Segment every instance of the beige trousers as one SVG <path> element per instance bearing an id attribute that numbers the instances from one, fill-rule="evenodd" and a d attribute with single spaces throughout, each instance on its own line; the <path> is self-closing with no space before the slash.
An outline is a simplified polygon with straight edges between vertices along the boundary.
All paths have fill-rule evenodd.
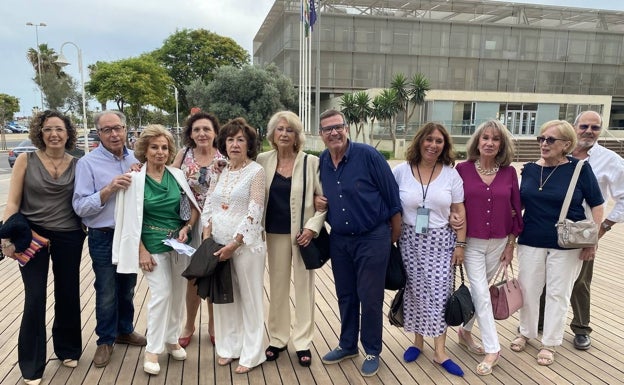
<path id="1" fill-rule="evenodd" d="M 271 345 L 279 348 L 287 345 L 290 338 L 291 319 L 290 298 L 291 266 L 293 273 L 295 298 L 294 305 L 294 321 L 292 335 L 292 341 L 296 351 L 310 349 L 315 329 L 314 319 L 315 275 L 315 270 L 307 270 L 300 255 L 298 246 L 291 239 L 291 234 L 273 234 L 267 233 L 266 245 L 267 244 L 270 287 L 270 300 L 268 322 L 268 328 Z"/>

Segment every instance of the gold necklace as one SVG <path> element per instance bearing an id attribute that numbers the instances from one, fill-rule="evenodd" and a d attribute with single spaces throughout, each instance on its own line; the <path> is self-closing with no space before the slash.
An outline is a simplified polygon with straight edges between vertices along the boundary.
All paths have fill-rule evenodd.
<path id="1" fill-rule="evenodd" d="M 245 160 L 240 168 L 235 170 L 230 166 L 228 166 L 228 172 L 225 176 L 224 186 L 223 188 L 224 194 L 224 198 L 221 204 L 221 208 L 228 211 L 230 203 L 230 197 L 232 192 L 234 188 L 237 184 L 239 180 L 242 173 L 243 168 L 247 165 L 247 160 Z M 231 172 L 237 172 L 236 177 L 233 181 L 231 186 L 229 182 L 229 177 Z"/>
<path id="2" fill-rule="evenodd" d="M 542 181 L 543 173 L 544 166 L 541 166 L 540 177 L 540 185 L 538 189 L 538 191 L 542 191 L 544 186 L 552 175 L 561 164 L 562 163 L 558 163 L 553 170 L 546 178 L 546 179 Z"/>
<path id="3" fill-rule="evenodd" d="M 285 159 L 282 163 L 278 158 L 278 172 L 282 175 L 286 174 L 290 169 L 291 171 L 294 165 L 294 158 L 286 160 Z M 281 162 L 281 167 L 280 165 Z"/>
<path id="4" fill-rule="evenodd" d="M 54 169 L 54 172 L 53 179 L 58 179 L 59 175 L 58 169 L 64 162 L 65 158 L 65 154 L 64 153 L 58 165 L 57 165 L 53 162 L 52 158 L 44 151 L 42 151 L 42 152 L 48 160 Z"/>
<path id="5" fill-rule="evenodd" d="M 490 169 L 483 169 L 481 166 L 480 160 L 478 158 L 475 162 L 475 166 L 479 174 L 486 176 L 488 176 L 496 174 L 499 170 L 500 165 L 497 162 L 494 167 Z"/>

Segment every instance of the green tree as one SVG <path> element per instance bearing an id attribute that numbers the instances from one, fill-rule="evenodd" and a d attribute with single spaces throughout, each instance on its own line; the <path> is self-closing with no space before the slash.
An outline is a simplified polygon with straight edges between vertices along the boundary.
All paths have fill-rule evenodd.
<path id="1" fill-rule="evenodd" d="M 208 92 L 208 84 L 200 79 L 195 79 L 188 85 L 183 88 L 186 94 L 186 99 L 189 107 L 198 107 L 205 111 L 210 111 L 208 100 L 209 99 Z"/>
<path id="2" fill-rule="evenodd" d="M 146 106 L 152 106 L 170 111 L 175 108 L 175 102 L 171 90 L 172 80 L 163 68 L 150 55 L 143 55 L 139 57 L 126 59 L 113 62 L 98 62 L 93 65 L 89 66 L 91 80 L 86 86 L 87 90 L 102 104 L 102 109 L 106 109 L 106 102 L 110 100 L 114 101 L 118 109 L 123 112 L 128 105 L 132 106 L 132 116 L 136 117 L 140 124 L 141 118 L 141 109 Z"/>
<path id="3" fill-rule="evenodd" d="M 223 122 L 236 117 L 243 117 L 253 126 L 263 131 L 271 115 L 280 110 L 296 110 L 298 106 L 296 102 L 297 95 L 291 80 L 283 75 L 279 74 L 274 65 L 264 68 L 248 65 L 240 69 L 230 66 L 222 67 L 218 69 L 208 87 L 208 94 L 211 112 L 215 113 Z"/>
<path id="4" fill-rule="evenodd" d="M 399 111 L 401 111 L 402 105 L 396 90 L 392 88 L 388 89 L 385 89 L 373 99 L 374 116 L 379 120 L 388 122 L 386 129 L 389 133 L 392 141 L 393 151 L 393 155 L 396 151 L 396 117 Z"/>
<path id="5" fill-rule="evenodd" d="M 62 71 L 62 67 L 56 63 L 58 56 L 56 52 L 45 44 L 39 44 L 39 52 L 33 48 L 29 48 L 27 52 L 27 58 L 33 67 L 35 73 L 33 80 L 41 89 L 44 95 L 47 108 L 66 112 L 72 109 L 72 99 L 76 93 L 77 85 L 71 76 Z M 41 70 L 41 76 L 38 75 Z"/>
<path id="6" fill-rule="evenodd" d="M 7 120 L 8 121 L 13 119 L 15 113 L 17 113 L 20 109 L 19 100 L 18 98 L 4 93 L 0 93 L 0 122 L 3 126 Z"/>
<path id="7" fill-rule="evenodd" d="M 390 88 L 395 90 L 401 105 L 401 111 L 403 112 L 404 124 L 404 138 L 406 138 L 410 121 L 414 113 L 417 106 L 423 106 L 426 95 L 426 92 L 430 90 L 430 86 L 428 80 L 423 74 L 419 73 L 415 74 L 409 81 L 404 74 L 398 73 L 393 78 L 390 85 Z M 410 104 L 412 107 L 410 110 Z"/>
<path id="8" fill-rule="evenodd" d="M 411 102 L 414 107 L 407 120 L 411 119 L 412 116 L 416 107 L 420 108 L 419 115 L 422 122 L 423 117 L 422 108 L 423 104 L 424 105 L 427 92 L 432 89 L 429 82 L 425 75 L 421 73 L 418 73 L 413 75 L 410 81 L 410 90 Z"/>
<path id="9" fill-rule="evenodd" d="M 166 68 L 169 75 L 173 80 L 176 87 L 180 90 L 179 101 L 183 111 L 188 111 L 190 105 L 186 98 L 185 86 L 189 85 L 194 79 L 199 79 L 205 82 L 211 81 L 216 70 L 223 66 L 232 66 L 240 68 L 249 63 L 249 56 L 246 50 L 237 44 L 233 39 L 219 35 L 204 29 L 183 29 L 175 32 L 164 41 L 163 46 L 151 54 Z"/>
<path id="10" fill-rule="evenodd" d="M 363 142 L 366 142 L 366 138 L 363 132 L 364 125 L 371 116 L 372 112 L 370 95 L 363 91 L 355 93 L 343 95 L 340 102 L 341 110 L 345 116 L 348 124 L 352 125 L 354 124 L 356 128 L 355 140 L 358 140 L 360 133 L 362 133 Z"/>

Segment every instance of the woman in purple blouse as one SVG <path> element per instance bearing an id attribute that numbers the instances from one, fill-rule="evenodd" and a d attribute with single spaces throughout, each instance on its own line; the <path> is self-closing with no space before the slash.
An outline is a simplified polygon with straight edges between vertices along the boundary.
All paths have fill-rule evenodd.
<path id="1" fill-rule="evenodd" d="M 507 265 L 512 261 L 516 238 L 523 228 L 517 171 L 510 165 L 514 153 L 513 144 L 507 128 L 495 119 L 481 123 L 467 144 L 467 161 L 457 165 L 456 168 L 463 180 L 467 227 L 467 244 L 464 263 L 476 312 L 473 319 L 458 329 L 458 337 L 459 343 L 473 353 L 486 356 L 476 369 L 477 375 L 490 375 L 493 367 L 497 365 L 500 353 L 500 347 L 495 324 L 488 287 L 488 283 L 493 277 L 501 263 Z M 478 320 L 484 348 L 474 342 L 471 333 L 475 318 Z"/>

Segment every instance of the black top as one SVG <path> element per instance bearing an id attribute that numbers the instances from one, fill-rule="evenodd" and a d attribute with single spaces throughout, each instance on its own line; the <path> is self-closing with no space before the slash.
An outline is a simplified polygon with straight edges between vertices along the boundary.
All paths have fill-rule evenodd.
<path id="1" fill-rule="evenodd" d="M 289 203 L 290 197 L 292 178 L 290 177 L 287 178 L 276 172 L 272 181 L 269 192 L 266 212 L 265 227 L 267 233 L 280 234 L 290 234 L 291 230 L 290 219 L 290 207 Z"/>

